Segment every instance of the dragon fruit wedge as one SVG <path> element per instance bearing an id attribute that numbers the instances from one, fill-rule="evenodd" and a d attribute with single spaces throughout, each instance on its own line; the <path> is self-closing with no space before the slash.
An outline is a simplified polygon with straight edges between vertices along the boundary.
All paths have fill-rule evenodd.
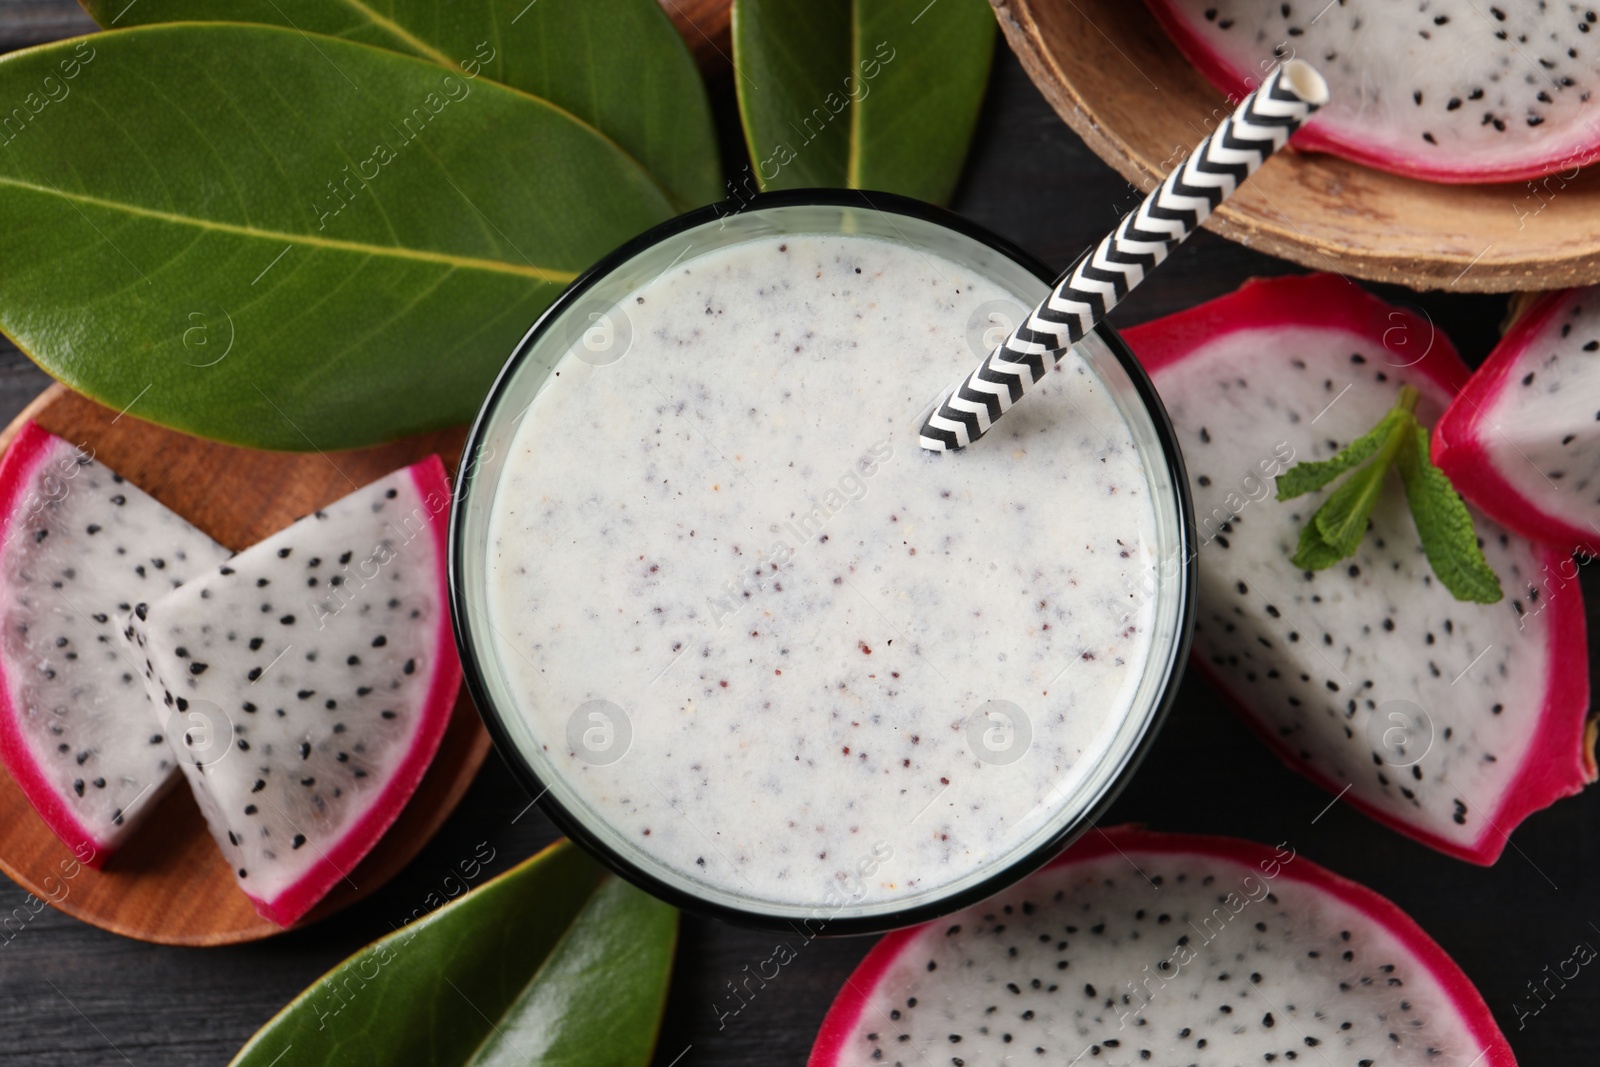
<path id="1" fill-rule="evenodd" d="M 1584 5 L 1502 2 L 1485 5 L 1449 0 L 1396 3 L 1384 0 L 1147 0 L 1147 5 L 1188 59 L 1220 90 L 1240 97 L 1257 86 L 1277 62 L 1296 56 L 1315 64 L 1328 80 L 1332 99 L 1295 138 L 1296 147 L 1329 152 L 1394 173 L 1451 183 L 1514 181 L 1578 168 L 1600 154 L 1600 142 L 1588 113 L 1600 63 L 1600 41 L 1595 10 Z"/>
<path id="2" fill-rule="evenodd" d="M 1475 504 L 1501 523 L 1529 537 L 1566 550 L 1600 555 L 1600 286 L 1545 294 L 1529 306 L 1448 408 L 1433 431 L 1434 460 Z M 1563 561 L 1566 581 L 1576 577 L 1569 561 Z"/>
<path id="3" fill-rule="evenodd" d="M 279 925 L 292 925 L 352 870 L 392 823 L 420 781 L 440 742 L 462 677 L 447 612 L 445 531 L 449 489 L 442 462 L 432 457 L 367 486 L 292 525 L 151 604 L 136 604 L 123 633 L 138 651 L 151 697 L 165 717 L 170 741 L 214 836 L 260 914 Z"/>
<path id="4" fill-rule="evenodd" d="M 30 422 L 23 426 L 0 462 L 0 511 L 5 523 L 0 549 L 0 629 L 0 758 L 43 820 L 82 861 L 98 867 L 126 839 L 176 777 L 176 765 L 151 711 L 134 659 L 121 646 L 113 618 L 137 602 L 160 597 L 191 576 L 220 564 L 231 553 L 85 452 Z"/>
<path id="5" fill-rule="evenodd" d="M 1275 848 L 1232 839 L 1155 833 L 1121 826 L 1085 838 L 1027 881 L 945 919 L 890 934 L 873 948 L 846 983 L 825 1019 L 809 1059 L 810 1067 L 953 1067 L 1007 1062 L 1136 1067 L 1317 1064 L 1332 1067 L 1515 1067 L 1512 1052 L 1475 987 L 1434 941 L 1391 902 L 1296 855 L 1287 844 Z"/>
<path id="6" fill-rule="evenodd" d="M 1520 820 L 1595 779 L 1593 756 L 1584 735 L 1588 690 L 1584 613 L 1578 585 L 1548 580 L 1561 554 L 1475 516 L 1478 540 L 1506 595 L 1492 605 L 1457 601 L 1434 576 L 1396 478 L 1381 486 L 1366 535 L 1350 558 L 1325 571 L 1302 570 L 1290 560 L 1318 497 L 1273 501 L 1271 483 L 1291 462 L 1326 460 L 1377 423 L 1407 384 L 1416 390 L 1415 417 L 1431 426 L 1469 374 L 1448 341 L 1421 318 L 1385 304 L 1333 274 L 1251 281 L 1231 295 L 1124 332 L 1166 402 L 1185 455 L 1199 521 L 1199 593 L 1193 661 L 1287 763 L 1371 816 L 1447 854 L 1482 864 L 1493 863 Z"/>

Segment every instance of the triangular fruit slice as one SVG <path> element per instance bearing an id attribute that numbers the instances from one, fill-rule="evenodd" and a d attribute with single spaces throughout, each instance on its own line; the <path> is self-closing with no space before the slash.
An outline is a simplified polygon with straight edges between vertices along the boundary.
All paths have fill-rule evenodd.
<path id="1" fill-rule="evenodd" d="M 1516 1060 L 1481 995 L 1443 949 L 1390 901 L 1301 857 L 1287 844 L 1272 847 L 1226 838 L 1161 834 L 1121 826 L 1088 836 L 1041 871 L 1001 894 L 941 920 L 887 935 L 870 951 L 842 989 L 821 1026 L 808 1067 L 921 1067 L 1010 1063 L 1118 1065 L 1248 1064 L 1281 1067 L 1514 1067 Z"/>
<path id="2" fill-rule="evenodd" d="M 1415 415 L 1432 425 L 1469 374 L 1446 338 L 1420 317 L 1382 303 L 1341 277 L 1322 275 L 1253 281 L 1228 296 L 1125 332 L 1127 341 L 1150 371 L 1172 417 L 1190 476 L 1199 528 L 1199 593 L 1193 660 L 1286 762 L 1364 812 L 1450 855 L 1487 865 L 1499 856 L 1512 829 L 1527 815 L 1581 789 L 1595 775 L 1585 738 L 1588 680 L 1583 607 L 1578 583 L 1558 579 L 1559 554 L 1479 517 L 1475 529 L 1506 596 L 1489 606 L 1457 601 L 1433 576 L 1397 477 L 1390 474 L 1356 555 L 1323 572 L 1303 571 L 1291 562 L 1300 532 L 1327 493 L 1277 502 L 1272 479 L 1296 461 L 1324 460 L 1378 423 L 1406 383 L 1420 391 Z"/>
<path id="3" fill-rule="evenodd" d="M 1504 525 L 1568 551 L 1600 554 L 1600 291 L 1600 287 L 1550 293 L 1539 298 L 1520 316 L 1481 368 L 1473 375 L 1434 428 L 1434 461 L 1451 476 L 1462 493 Z M 1562 570 L 1570 578 L 1575 573 L 1568 563 Z"/>
<path id="4" fill-rule="evenodd" d="M 261 542 L 148 606 L 138 605 L 125 633 L 141 651 L 152 697 L 167 720 L 167 734 L 217 842 L 259 913 L 282 926 L 294 923 L 350 873 L 392 823 L 421 780 L 448 723 L 461 677 L 447 609 L 445 540 L 449 488 L 442 463 L 434 457 L 368 485 Z"/>
<path id="5" fill-rule="evenodd" d="M 139 601 L 160 597 L 188 578 L 226 560 L 231 553 L 82 450 L 29 421 L 20 430 L 0 464 L 0 514 L 5 518 L 0 548 L 0 753 L 10 774 L 51 829 L 84 862 L 97 867 L 121 845 L 176 777 L 176 768 L 160 727 L 149 710 L 136 659 L 121 645 L 113 618 Z"/>

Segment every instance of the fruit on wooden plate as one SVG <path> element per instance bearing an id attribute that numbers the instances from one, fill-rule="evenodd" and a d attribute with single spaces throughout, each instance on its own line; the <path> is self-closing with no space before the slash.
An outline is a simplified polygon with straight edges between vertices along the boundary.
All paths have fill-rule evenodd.
<path id="1" fill-rule="evenodd" d="M 1299 148 L 1326 151 L 1397 174 L 1449 183 L 1504 182 L 1575 170 L 1600 154 L 1593 112 L 1600 104 L 1591 97 L 1600 80 L 1600 32 L 1594 9 L 1569 4 L 1493 3 L 1485 7 L 1461 0 L 1396 3 L 1380 0 L 1146 0 L 1184 55 L 1220 90 L 1241 96 L 1256 87 L 1278 61 L 1297 56 L 1317 66 L 1330 83 L 1331 100 L 1294 139 Z"/>
<path id="2" fill-rule="evenodd" d="M 157 717 L 151 713 L 135 659 L 121 646 L 113 618 L 139 601 L 157 599 L 191 577 L 228 559 L 230 552 L 81 449 L 30 422 L 23 425 L 0 462 L 0 515 L 5 516 L 0 558 L 0 753 L 7 769 L 51 830 L 83 861 L 98 868 L 154 808 L 156 799 L 177 779 L 176 765 Z"/>
<path id="3" fill-rule="evenodd" d="M 135 604 L 122 633 L 136 652 L 153 702 L 168 724 L 168 737 L 216 840 L 260 914 L 282 925 L 292 925 L 353 869 L 392 823 L 422 778 L 450 718 L 461 676 L 447 608 L 445 536 L 449 488 L 442 462 L 432 457 L 359 489 L 148 604 Z"/>

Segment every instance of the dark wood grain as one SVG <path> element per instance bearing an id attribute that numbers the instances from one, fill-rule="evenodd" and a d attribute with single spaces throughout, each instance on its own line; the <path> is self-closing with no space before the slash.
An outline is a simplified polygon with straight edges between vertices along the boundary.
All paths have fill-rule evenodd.
<path id="1" fill-rule="evenodd" d="M 1511 1004 L 1548 964 L 1553 968 L 1582 940 L 1600 947 L 1600 840 L 1600 791 L 1565 801 L 1527 821 L 1497 867 L 1483 870 L 1439 856 L 1336 804 L 1317 819 L 1331 798 L 1278 764 L 1200 681 L 1190 678 L 1151 756 L 1109 820 L 1140 820 L 1162 829 L 1234 834 L 1275 842 L 1290 839 L 1301 853 L 1378 889 L 1407 910 L 1454 955 L 1483 991 L 1524 1067 L 1562 1067 L 1591 1062 L 1600 1039 L 1600 971 L 1585 970 L 1519 1031 Z M 491 871 L 502 870 L 557 835 L 493 756 L 458 809 L 418 859 L 383 890 L 324 924 L 258 944 L 198 951 L 128 942 L 46 908 L 0 948 L 0 1065 L 216 1065 L 225 1062 L 251 1032 L 326 968 L 423 907 L 482 843 L 496 851 Z M 958 210 L 1062 266 L 1106 229 L 1131 202 L 1131 189 L 1060 122 L 1011 57 L 1001 53 Z M 688 916 L 657 1064 L 690 1067 L 802 1064 L 831 996 L 871 942 L 862 940 L 815 941 L 740 1013 L 719 1026 L 713 1005 L 742 971 L 771 955 L 773 937 Z M 1147 319 L 1230 290 L 1246 277 L 1298 269 L 1202 232 L 1116 312 L 1121 325 Z M 1491 297 L 1412 294 L 1380 287 L 1379 292 L 1425 311 L 1476 362 L 1491 348 L 1505 301 Z M 18 404 L 45 382 L 31 367 L 0 354 L 0 405 Z M 1591 632 L 1600 632 L 1600 586 L 1589 567 Z M 71 10 L 63 3 L 0 4 L 0 28 L 13 8 Z M 25 903 L 22 891 L 0 888 L 0 916 Z M 734 133 L 725 96 L 717 101 L 719 116 Z"/>

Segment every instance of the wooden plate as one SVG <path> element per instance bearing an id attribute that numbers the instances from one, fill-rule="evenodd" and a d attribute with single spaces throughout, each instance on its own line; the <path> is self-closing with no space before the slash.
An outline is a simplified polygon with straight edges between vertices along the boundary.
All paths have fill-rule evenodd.
<path id="1" fill-rule="evenodd" d="M 1403 178 L 1323 154 L 1284 151 L 1271 160 L 1209 219 L 1207 227 L 1250 247 L 1314 268 L 1421 289 L 1491 292 L 1555 288 L 1600 282 L 1600 167 L 1525 183 L 1467 186 L 1440 185 Z M 1210 131 L 1229 110 L 1225 99 L 1177 50 L 1140 0 L 992 0 L 1007 38 L 1033 80 L 1061 116 L 1093 150 L 1143 192 L 1153 188 L 1179 156 Z"/>
<path id="2" fill-rule="evenodd" d="M 453 469 L 466 432 L 462 429 L 426 434 L 377 448 L 330 453 L 269 453 L 203 441 L 122 415 L 52 384 L 0 436 L 0 448 L 8 446 L 20 423 L 28 418 L 73 443 L 87 445 L 104 462 L 229 548 L 244 549 L 311 511 L 384 474 L 437 451 Z M 267 938 L 284 930 L 256 914 L 212 839 L 189 789 L 180 785 L 169 793 L 101 872 L 73 863 L 71 852 L 40 819 L 12 778 L 0 767 L 0 869 L 36 897 L 85 922 L 131 938 L 176 945 L 219 945 Z M 464 688 L 437 754 L 421 784 L 392 827 L 354 871 L 297 926 L 314 922 L 350 905 L 384 884 L 419 852 L 459 802 L 489 750 L 490 741 Z"/>
<path id="3" fill-rule="evenodd" d="M 731 38 L 730 34 L 731 0 L 660 0 L 661 7 L 668 13 L 677 28 L 688 44 L 703 74 L 721 76 L 731 69 Z"/>

